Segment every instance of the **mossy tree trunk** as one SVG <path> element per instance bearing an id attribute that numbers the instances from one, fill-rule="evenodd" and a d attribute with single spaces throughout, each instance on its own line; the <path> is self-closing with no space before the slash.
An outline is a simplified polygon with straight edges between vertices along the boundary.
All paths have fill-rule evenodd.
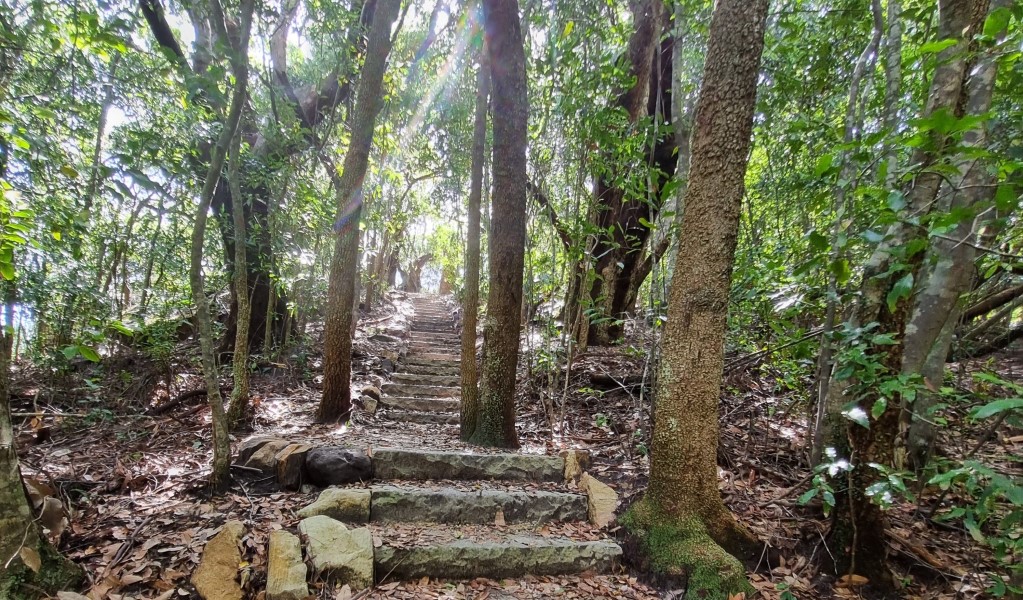
<path id="1" fill-rule="evenodd" d="M 485 328 L 478 425 L 469 441 L 480 445 L 512 448 L 519 447 L 515 425 L 515 386 L 521 322 L 527 186 L 526 158 L 528 107 L 524 48 L 516 0 L 483 0 L 483 8 L 489 61 L 493 86 L 493 184 L 491 229 L 488 236 L 490 281 Z"/>
<path id="2" fill-rule="evenodd" d="M 355 321 L 355 297 L 359 250 L 359 225 L 362 207 L 362 185 L 368 166 L 376 119 L 383 104 L 383 78 L 391 45 L 391 28 L 400 8 L 400 0 L 381 0 L 376 3 L 367 46 L 366 58 L 351 119 L 352 133 L 340 176 L 334 170 L 331 174 L 338 206 L 334 228 L 335 238 L 328 285 L 328 303 L 325 327 L 324 388 L 317 415 L 321 422 L 347 420 L 351 411 L 351 372 L 352 332 Z"/>
<path id="3" fill-rule="evenodd" d="M 737 556 L 748 557 L 759 547 L 751 533 L 737 522 L 725 506 L 719 492 L 716 459 L 718 443 L 718 408 L 723 370 L 728 298 L 752 129 L 758 77 L 768 5 L 768 0 L 719 0 L 710 27 L 706 62 L 695 116 L 690 172 L 676 268 L 669 295 L 669 312 L 663 340 L 663 357 L 657 382 L 650 483 L 644 497 L 631 508 L 623 521 L 649 555 L 650 568 L 657 573 L 688 577 L 688 598 L 725 598 L 734 593 L 751 590 Z"/>
<path id="4" fill-rule="evenodd" d="M 477 91 L 474 122 L 470 191 L 467 204 L 467 237 L 464 274 L 463 314 L 461 340 L 461 400 L 460 435 L 462 440 L 470 439 L 476 428 L 479 412 L 478 367 L 476 361 L 477 324 L 479 303 L 480 263 L 480 212 L 487 127 L 487 113 L 490 82 L 489 65 L 487 59 L 487 50 L 484 46 L 481 50 L 477 78 Z"/>

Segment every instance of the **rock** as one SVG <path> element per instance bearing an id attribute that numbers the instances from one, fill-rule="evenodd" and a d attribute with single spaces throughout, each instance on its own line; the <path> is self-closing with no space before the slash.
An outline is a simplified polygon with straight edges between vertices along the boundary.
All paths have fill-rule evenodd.
<path id="1" fill-rule="evenodd" d="M 295 443 L 290 444 L 275 455 L 277 481 L 284 489 L 293 490 L 299 489 L 305 477 L 304 470 L 306 455 L 312 446 L 305 444 Z"/>
<path id="2" fill-rule="evenodd" d="M 372 385 L 368 385 L 363 387 L 361 391 L 361 395 L 370 397 L 378 401 L 381 397 L 381 393 L 380 389 Z"/>
<path id="3" fill-rule="evenodd" d="M 320 447 L 310 450 L 306 455 L 306 473 L 310 482 L 321 487 L 346 484 L 373 479 L 373 464 L 364 452 L 337 447 Z"/>
<path id="4" fill-rule="evenodd" d="M 280 438 L 269 436 L 255 436 L 246 439 L 239 443 L 236 454 L 236 463 L 244 465 L 252 455 L 266 444 L 272 441 L 281 442 L 285 445 L 287 445 L 286 441 Z"/>
<path id="5" fill-rule="evenodd" d="M 367 395 L 360 396 L 360 400 L 364 411 L 371 414 L 375 413 L 378 407 L 378 401 L 379 400 Z"/>
<path id="6" fill-rule="evenodd" d="M 374 453 L 373 461 L 376 477 L 380 479 L 422 480 L 430 479 L 483 480 L 505 480 L 563 482 L 564 464 L 563 458 L 541 455 L 507 453 L 499 454 L 472 454 L 436 451 L 387 449 L 376 449 Z"/>
<path id="7" fill-rule="evenodd" d="M 576 481 L 581 477 L 590 464 L 590 458 L 588 452 L 577 449 L 568 449 L 559 454 L 565 460 L 564 478 L 566 482 Z"/>
<path id="8" fill-rule="evenodd" d="M 307 567 L 303 561 L 300 541 L 298 537 L 284 530 L 271 531 L 269 538 L 269 546 L 268 571 L 266 593 L 267 600 L 303 600 L 310 594 L 306 583 Z"/>
<path id="9" fill-rule="evenodd" d="M 229 521 L 205 546 L 200 563 L 191 580 L 200 596 L 206 600 L 242 600 L 243 592 L 237 580 L 237 575 L 242 556 L 239 547 L 244 531 L 244 525 L 239 521 Z"/>
<path id="10" fill-rule="evenodd" d="M 244 466 L 257 469 L 265 473 L 271 474 L 274 473 L 276 465 L 276 454 L 291 444 L 287 440 L 275 439 L 266 442 L 245 461 Z"/>
<path id="11" fill-rule="evenodd" d="M 318 515 L 302 520 L 299 524 L 299 530 L 308 542 L 306 546 L 310 562 L 317 576 L 325 577 L 337 586 L 348 584 L 353 591 L 367 588 L 373 584 L 373 567 L 374 553 L 372 537 L 367 527 L 349 530 L 340 522 L 323 515 Z"/>
<path id="12" fill-rule="evenodd" d="M 379 365 L 381 370 L 388 375 L 394 373 L 395 369 L 395 365 L 393 361 L 389 358 L 385 358 L 381 360 Z"/>
<path id="13" fill-rule="evenodd" d="M 341 521 L 355 523 L 364 523 L 370 520 L 371 494 L 370 489 L 337 488 L 333 487 L 323 490 L 315 502 L 298 511 L 297 515 L 301 518 L 307 518 L 319 515 L 323 515 Z"/>
<path id="14" fill-rule="evenodd" d="M 495 579 L 579 573 L 591 570 L 601 572 L 613 566 L 622 553 L 620 546 L 608 541 L 585 542 L 525 535 L 509 535 L 501 542 L 487 541 L 479 542 L 463 539 L 427 545 L 382 546 L 376 549 L 377 573 L 387 573 L 390 580 L 416 579 L 425 576 L 455 579 L 473 579 L 480 576 Z"/>
<path id="15" fill-rule="evenodd" d="M 379 333 L 374 335 L 373 335 L 368 338 L 371 341 L 386 343 L 399 343 L 402 341 L 398 338 L 387 334 Z"/>
<path id="16" fill-rule="evenodd" d="M 599 527 L 604 527 L 614 520 L 618 499 L 617 493 L 609 486 L 596 479 L 585 472 L 580 479 L 580 488 L 586 492 L 588 499 L 588 517 L 590 522 Z"/>
<path id="17" fill-rule="evenodd" d="M 587 501 L 584 495 L 537 490 L 531 491 L 509 491 L 489 489 L 469 492 L 448 488 L 435 489 L 402 487 L 389 485 L 377 485 L 372 488 L 372 500 L 369 505 L 371 521 L 396 522 L 411 521 L 441 523 L 480 524 L 494 524 L 496 513 L 501 512 L 506 523 L 525 522 L 537 524 L 559 521 L 576 521 L 585 520 L 587 515 Z"/>

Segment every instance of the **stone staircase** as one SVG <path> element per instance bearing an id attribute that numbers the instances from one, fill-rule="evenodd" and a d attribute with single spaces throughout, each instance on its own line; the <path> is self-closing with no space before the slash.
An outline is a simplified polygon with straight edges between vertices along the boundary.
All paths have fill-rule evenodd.
<path id="1" fill-rule="evenodd" d="M 435 296 L 415 295 L 410 350 L 389 383 L 382 386 L 378 416 L 420 425 L 424 448 L 375 448 L 369 451 L 335 447 L 304 448 L 301 452 L 303 480 L 329 484 L 312 503 L 297 512 L 297 531 L 274 530 L 269 543 L 266 600 L 302 600 L 310 594 L 310 582 L 324 583 L 317 596 L 334 597 L 333 589 L 364 590 L 374 584 L 429 579 L 468 580 L 483 577 L 494 580 L 522 577 L 606 572 L 615 568 L 623 551 L 601 529 L 612 520 L 618 497 L 613 490 L 585 472 L 589 456 L 573 449 L 558 455 L 493 452 L 483 449 L 460 451 L 425 449 L 435 440 L 444 440 L 444 446 L 457 446 L 459 395 L 459 343 L 451 312 L 443 300 Z M 192 582 L 206 600 L 237 600 L 241 596 L 215 594 L 243 558 L 235 555 L 207 560 L 208 550 Z M 295 458 L 294 442 L 272 438 L 246 443 L 245 455 L 259 455 L 261 443 L 282 460 Z M 231 521 L 218 535 L 230 538 L 217 546 L 215 537 L 208 546 L 237 550 L 243 524 Z M 203 567 L 208 564 L 226 566 L 219 574 Z"/>
<path id="2" fill-rule="evenodd" d="M 460 371 L 460 339 L 452 314 L 452 309 L 441 296 L 416 293 L 412 298 L 415 312 L 411 327 L 411 334 L 408 352 L 391 378 L 392 382 L 382 386 L 380 404 L 383 410 L 379 413 L 382 417 L 398 421 L 423 424 L 457 425 L 459 421 Z"/>

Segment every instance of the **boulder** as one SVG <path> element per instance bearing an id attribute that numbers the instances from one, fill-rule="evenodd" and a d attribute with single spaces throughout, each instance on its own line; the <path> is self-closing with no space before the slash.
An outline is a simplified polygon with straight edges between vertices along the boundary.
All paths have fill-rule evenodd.
<path id="1" fill-rule="evenodd" d="M 269 538 L 268 567 L 266 594 L 267 600 L 303 600 L 310 594 L 306 583 L 307 567 L 303 561 L 300 541 L 298 537 L 284 530 L 271 531 Z"/>
<path id="2" fill-rule="evenodd" d="M 367 385 L 362 388 L 361 393 L 362 396 L 368 396 L 378 401 L 381 397 L 381 393 L 380 389 L 375 386 Z"/>
<path id="3" fill-rule="evenodd" d="M 229 521 L 205 546 L 200 563 L 191 580 L 200 596 L 205 600 L 242 600 L 243 592 L 237 580 L 237 575 L 241 557 L 239 546 L 245 529 L 241 521 Z"/>
<path id="4" fill-rule="evenodd" d="M 340 485 L 373 479 L 373 464 L 365 452 L 337 447 L 320 447 L 312 449 L 306 453 L 306 473 L 310 483 L 322 487 L 333 485 Z"/>
<path id="5" fill-rule="evenodd" d="M 586 492 L 588 500 L 588 517 L 590 522 L 599 527 L 604 527 L 614 520 L 618 499 L 617 493 L 609 486 L 596 479 L 587 473 L 583 473 L 579 483 L 580 488 Z"/>
<path id="6" fill-rule="evenodd" d="M 352 523 L 364 523 L 370 520 L 371 493 L 369 489 L 338 488 L 333 487 L 323 490 L 315 502 L 298 511 L 297 515 L 301 518 L 307 518 L 319 515 L 324 515 L 337 520 Z"/>
<path id="7" fill-rule="evenodd" d="M 284 489 L 295 490 L 299 489 L 304 479 L 304 468 L 306 455 L 312 446 L 305 444 L 294 443 L 290 444 L 275 455 L 277 481 Z"/>
<path id="8" fill-rule="evenodd" d="M 236 455 L 236 463 L 244 465 L 249 458 L 258 450 L 268 443 L 272 441 L 280 442 L 287 446 L 287 442 L 283 439 L 271 436 L 254 436 L 244 440 L 238 444 Z"/>
<path id="9" fill-rule="evenodd" d="M 349 585 L 353 591 L 367 588 L 373 584 L 373 569 L 374 553 L 372 537 L 367 527 L 349 530 L 345 525 L 327 516 L 319 515 L 302 520 L 299 524 L 299 530 L 306 540 L 306 546 L 310 562 L 316 575 L 323 577 L 338 586 Z"/>
<path id="10" fill-rule="evenodd" d="M 569 482 L 578 480 L 589 466 L 590 462 L 589 454 L 585 451 L 577 449 L 569 449 L 559 453 L 565 462 L 564 475 L 565 481 Z"/>
<path id="11" fill-rule="evenodd" d="M 399 343 L 401 342 L 400 338 L 386 334 L 378 333 L 367 338 L 371 341 L 386 343 Z"/>
<path id="12" fill-rule="evenodd" d="M 279 439 L 272 439 L 263 444 L 245 461 L 244 466 L 256 469 L 268 474 L 273 474 L 276 466 L 276 457 L 279 452 L 291 444 L 288 441 Z"/>
<path id="13" fill-rule="evenodd" d="M 379 400 L 368 395 L 364 395 L 359 398 L 364 411 L 371 414 L 375 413 L 378 407 Z"/>

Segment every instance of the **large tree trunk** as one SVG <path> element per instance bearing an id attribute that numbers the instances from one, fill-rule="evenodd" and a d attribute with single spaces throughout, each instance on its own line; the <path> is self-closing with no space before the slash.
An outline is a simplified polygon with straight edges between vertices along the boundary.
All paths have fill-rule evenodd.
<path id="1" fill-rule="evenodd" d="M 480 212 L 487 127 L 487 113 L 490 83 L 490 77 L 487 50 L 485 46 L 480 53 L 478 72 L 472 153 L 470 191 L 467 204 L 467 219 L 461 346 L 461 393 L 460 436 L 462 440 L 469 440 L 474 433 L 479 417 L 478 367 L 476 359 L 477 324 L 479 304 L 480 266 Z"/>
<path id="2" fill-rule="evenodd" d="M 598 318 L 589 325 L 588 342 L 594 345 L 607 345 L 620 338 L 623 330 L 621 319 L 634 303 L 636 288 L 633 281 L 633 273 L 642 261 L 642 253 L 651 229 L 640 222 L 652 221 L 660 202 L 658 191 L 664 181 L 674 173 L 677 157 L 673 135 L 659 135 L 647 164 L 660 170 L 660 174 L 653 177 L 655 192 L 652 197 L 631 195 L 614 179 L 633 165 L 622 165 L 598 177 L 595 192 L 597 204 L 596 225 L 603 234 L 598 237 L 594 255 L 598 257 L 593 266 L 596 275 L 588 292 L 590 305 Z M 630 39 L 627 53 L 629 69 L 634 84 L 618 96 L 617 104 L 625 111 L 628 129 L 635 128 L 643 116 L 653 116 L 658 125 L 671 122 L 671 84 L 673 40 L 669 35 L 659 44 L 660 35 L 667 25 L 661 0 L 646 0 L 633 5 L 634 32 Z M 610 151 L 606 161 L 614 160 Z M 633 132 L 622 131 L 623 136 Z"/>
<path id="3" fill-rule="evenodd" d="M 831 425 L 831 443 L 839 459 L 848 460 L 851 470 L 847 475 L 848 489 L 836 495 L 827 559 L 837 575 L 856 574 L 866 577 L 881 593 L 891 593 L 895 583 L 887 564 L 886 517 L 867 490 L 880 478 L 873 464 L 900 469 L 906 464 L 905 440 L 900 427 L 904 398 L 898 393 L 882 399 L 875 381 L 866 386 L 854 372 L 851 378 L 833 381 L 829 387 L 828 420 Z M 881 365 L 881 372 L 893 376 L 900 374 L 905 348 L 903 342 L 910 316 L 911 301 L 908 293 L 897 293 L 898 288 L 919 280 L 924 252 L 907 255 L 902 251 L 915 241 L 924 240 L 927 233 L 911 223 L 909 215 L 922 219 L 931 211 L 943 177 L 938 170 L 927 169 L 942 160 L 950 140 L 935 131 L 929 142 L 915 152 L 910 162 L 919 169 L 906 193 L 906 204 L 902 218 L 890 227 L 885 238 L 871 256 L 864 273 L 860 299 L 851 325 L 858 326 L 877 322 L 876 332 L 889 334 L 900 343 L 890 344 L 881 336 L 871 334 L 858 341 L 865 352 Z M 942 0 L 939 4 L 939 38 L 958 42 L 939 54 L 924 113 L 925 118 L 943 110 L 961 116 L 960 101 L 969 63 L 971 34 L 983 20 L 988 4 L 987 0 Z M 865 427 L 844 416 L 858 413 L 857 420 L 866 421 L 869 427 Z M 848 409 L 854 389 L 857 407 Z"/>
<path id="4" fill-rule="evenodd" d="M 525 56 L 516 0 L 483 0 L 484 21 L 487 38 L 487 49 L 493 85 L 493 182 L 491 230 L 488 235 L 490 284 L 485 325 L 479 419 L 470 441 L 479 445 L 515 448 L 518 444 L 515 422 L 515 388 L 520 332 L 520 309 L 522 300 L 527 186 L 526 159 L 528 108 Z"/>
<path id="5" fill-rule="evenodd" d="M 719 440 L 718 409 L 724 363 L 724 347 L 729 293 L 752 130 L 758 76 L 768 5 L 767 0 L 719 0 L 711 23 L 706 62 L 696 113 L 685 214 L 681 223 L 679 257 L 670 290 L 669 313 L 663 340 L 663 354 L 657 383 L 649 489 L 626 516 L 625 523 L 648 553 L 652 571 L 674 575 L 685 573 L 689 578 L 689 597 L 724 597 L 752 590 L 745 578 L 745 569 L 733 556 L 748 557 L 756 547 L 755 539 L 727 510 L 719 493 L 716 457 Z"/>
<path id="6" fill-rule="evenodd" d="M 376 119 L 383 104 L 383 78 L 391 45 L 391 27 L 398 14 L 401 0 L 379 0 L 376 5 L 361 79 L 351 121 L 353 125 L 350 144 L 345 156 L 342 173 L 338 178 L 334 169 L 331 173 L 338 205 L 334 231 L 336 235 L 328 284 L 328 302 L 325 328 L 323 393 L 317 415 L 320 422 L 347 420 L 351 410 L 351 371 L 352 331 L 355 324 L 355 294 L 359 252 L 359 224 L 362 207 L 362 185 L 368 166 Z"/>

